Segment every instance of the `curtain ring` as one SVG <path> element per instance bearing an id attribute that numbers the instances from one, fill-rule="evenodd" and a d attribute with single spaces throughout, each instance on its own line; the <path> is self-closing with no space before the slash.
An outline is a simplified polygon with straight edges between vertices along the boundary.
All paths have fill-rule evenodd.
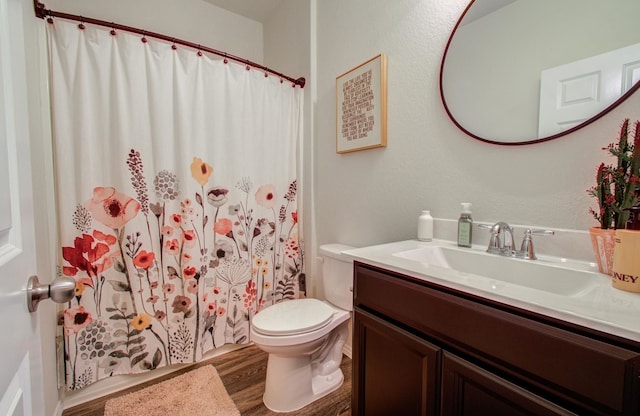
<path id="1" fill-rule="evenodd" d="M 84 30 L 86 28 L 84 24 L 84 21 L 82 17 L 80 17 L 80 24 L 78 24 L 78 28 L 81 30 Z"/>
<path id="2" fill-rule="evenodd" d="M 250 70 L 250 66 L 248 65 L 246 65 L 246 70 L 249 71 Z"/>
<path id="3" fill-rule="evenodd" d="M 112 21 L 112 27 L 110 33 L 112 36 L 116 36 L 117 33 L 114 26 L 114 24 Z"/>
<path id="4" fill-rule="evenodd" d="M 177 50 L 177 47 L 175 43 L 175 38 L 173 38 L 172 41 L 173 43 L 171 47 L 173 51 Z"/>
<path id="5" fill-rule="evenodd" d="M 223 59 L 224 64 L 227 64 L 228 63 L 227 54 L 228 53 L 224 53 L 224 61 Z"/>
<path id="6" fill-rule="evenodd" d="M 201 45 L 198 45 L 197 57 L 198 55 L 200 58 L 203 54 L 201 50 Z"/>
<path id="7" fill-rule="evenodd" d="M 142 35 L 141 41 L 142 43 L 146 43 L 149 41 L 147 41 L 145 32 L 143 30 Z"/>
<path id="8" fill-rule="evenodd" d="M 47 19 L 47 21 L 49 24 L 53 24 L 54 22 L 52 17 L 50 15 Z"/>

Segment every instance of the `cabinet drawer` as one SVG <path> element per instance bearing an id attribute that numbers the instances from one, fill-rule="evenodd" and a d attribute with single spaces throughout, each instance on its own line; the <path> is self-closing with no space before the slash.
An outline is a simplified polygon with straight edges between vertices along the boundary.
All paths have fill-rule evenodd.
<path id="1" fill-rule="evenodd" d="M 596 413 L 609 414 L 622 414 L 624 408 L 637 408 L 638 398 L 625 391 L 625 382 L 637 377 L 638 354 L 634 352 L 507 312 L 396 276 L 356 263 L 355 272 L 354 302 L 358 306 L 385 316 L 419 331 L 430 337 L 518 378 L 542 391 Z"/>

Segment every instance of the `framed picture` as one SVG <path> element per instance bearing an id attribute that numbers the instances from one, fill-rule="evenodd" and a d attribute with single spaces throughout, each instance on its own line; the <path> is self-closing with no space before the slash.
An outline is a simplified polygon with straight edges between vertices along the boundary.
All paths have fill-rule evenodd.
<path id="1" fill-rule="evenodd" d="M 346 153 L 361 150 L 386 146 L 386 123 L 386 55 L 380 54 L 336 78 L 336 153 Z"/>

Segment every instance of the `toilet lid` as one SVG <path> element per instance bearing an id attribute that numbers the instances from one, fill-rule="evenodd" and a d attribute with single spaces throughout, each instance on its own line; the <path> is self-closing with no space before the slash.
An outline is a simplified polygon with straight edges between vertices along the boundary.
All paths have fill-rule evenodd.
<path id="1" fill-rule="evenodd" d="M 296 299 L 275 304 L 264 309 L 254 316 L 252 323 L 255 330 L 266 335 L 291 335 L 315 330 L 328 324 L 331 320 L 335 311 L 332 307 L 323 302 L 316 299 Z"/>

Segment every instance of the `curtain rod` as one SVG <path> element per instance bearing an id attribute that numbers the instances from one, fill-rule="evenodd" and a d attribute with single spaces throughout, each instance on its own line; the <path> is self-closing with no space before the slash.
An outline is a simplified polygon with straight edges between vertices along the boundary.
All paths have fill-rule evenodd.
<path id="1" fill-rule="evenodd" d="M 306 81 L 304 77 L 296 79 L 275 71 L 264 66 L 243 58 L 238 57 L 224 52 L 187 41 L 148 31 L 128 26 L 86 17 L 46 9 L 46 6 L 38 0 L 34 0 L 35 16 L 42 19 L 48 18 L 50 23 L 53 23 L 51 18 L 56 17 L 65 19 L 78 21 L 82 24 L 87 23 L 134 33 L 142 35 L 143 37 L 151 37 L 169 42 L 174 44 L 178 44 L 189 47 L 198 51 L 206 52 L 239 62 L 250 67 L 256 68 L 275 75 L 292 82 L 294 87 L 297 85 L 304 89 Z"/>

